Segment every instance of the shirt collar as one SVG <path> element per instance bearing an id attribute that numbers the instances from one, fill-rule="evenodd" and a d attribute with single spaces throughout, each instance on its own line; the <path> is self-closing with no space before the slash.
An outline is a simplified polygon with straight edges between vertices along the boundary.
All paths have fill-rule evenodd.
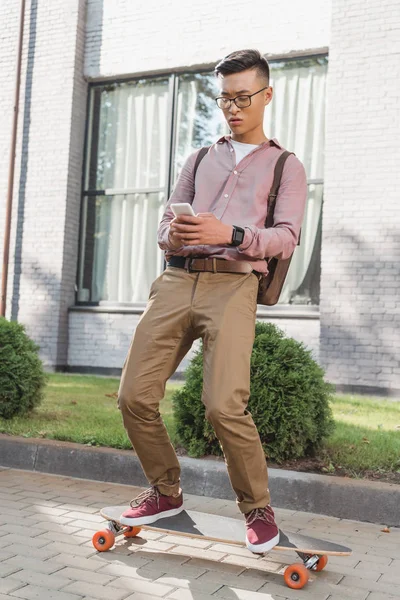
<path id="1" fill-rule="evenodd" d="M 283 149 L 283 148 L 278 141 L 277 138 L 273 138 L 268 141 L 264 142 L 259 146 L 269 145 L 268 144 L 274 145 L 281 149 Z M 228 142 L 232 140 L 231 135 L 226 135 L 219 138 L 216 143 L 224 143 L 224 141 Z"/>

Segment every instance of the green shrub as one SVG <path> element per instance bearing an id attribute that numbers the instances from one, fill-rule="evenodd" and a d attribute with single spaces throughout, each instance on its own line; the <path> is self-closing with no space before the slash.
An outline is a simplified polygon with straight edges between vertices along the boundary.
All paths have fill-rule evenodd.
<path id="1" fill-rule="evenodd" d="M 284 460 L 313 455 L 324 439 L 332 432 L 334 425 L 329 401 L 334 390 L 334 386 L 324 381 L 324 371 L 312 358 L 311 351 L 306 349 L 303 343 L 285 337 L 283 331 L 272 324 L 256 322 L 256 335 L 251 358 L 251 390 L 248 408 L 258 429 L 266 456 L 279 463 Z M 203 353 L 201 348 L 196 354 L 185 372 L 185 385 L 173 394 L 173 402 L 177 436 L 178 440 L 191 456 L 202 456 L 208 454 L 221 455 L 222 451 L 212 427 L 205 417 L 205 409 L 201 401 L 203 377 Z"/>
<path id="2" fill-rule="evenodd" d="M 0 316 L 0 417 L 7 419 L 24 414 L 39 404 L 43 397 L 43 392 L 47 377 L 43 369 L 43 365 L 38 355 L 38 346 L 27 336 L 24 326 L 16 322 L 11 322 Z"/>

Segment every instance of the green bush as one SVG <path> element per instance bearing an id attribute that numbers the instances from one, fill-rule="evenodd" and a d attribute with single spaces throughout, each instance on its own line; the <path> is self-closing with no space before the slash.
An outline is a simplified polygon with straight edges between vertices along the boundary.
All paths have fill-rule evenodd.
<path id="1" fill-rule="evenodd" d="M 44 388 L 47 378 L 38 355 L 38 346 L 27 336 L 24 326 L 16 322 L 9 322 L 4 317 L 0 317 L 0 417 L 7 419 L 24 414 L 38 405 L 42 401 Z"/>
<path id="2" fill-rule="evenodd" d="M 262 444 L 267 456 L 278 463 L 284 460 L 313 455 L 323 441 L 333 430 L 334 424 L 329 401 L 334 390 L 334 386 L 324 381 L 324 371 L 312 358 L 311 351 L 306 349 L 303 343 L 285 337 L 283 331 L 272 324 L 256 322 L 256 335 L 251 358 L 251 389 L 248 407 L 259 432 Z M 205 417 L 205 409 L 201 401 L 203 377 L 203 353 L 201 348 L 196 354 L 185 372 L 185 385 L 173 394 L 173 401 L 177 438 L 180 443 L 188 452 L 190 456 L 221 455 L 222 451 L 212 427 Z"/>

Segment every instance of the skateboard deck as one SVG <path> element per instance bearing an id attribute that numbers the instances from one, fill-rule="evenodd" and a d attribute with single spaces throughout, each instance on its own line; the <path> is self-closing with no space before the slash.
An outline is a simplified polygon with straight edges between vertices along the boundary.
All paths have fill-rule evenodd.
<path id="1" fill-rule="evenodd" d="M 112 506 L 101 509 L 100 513 L 108 522 L 107 528 L 94 534 L 92 541 L 95 548 L 101 552 L 110 549 L 115 541 L 115 536 L 135 537 L 139 535 L 141 529 L 154 531 L 186 537 L 202 539 L 245 547 L 245 526 L 243 520 L 195 511 L 184 511 L 173 517 L 162 518 L 152 524 L 133 527 L 122 525 L 119 520 L 121 514 L 130 508 L 128 506 Z M 280 542 L 272 549 L 279 551 L 295 551 L 302 560 L 302 564 L 297 563 L 286 567 L 282 572 L 286 583 L 290 588 L 301 589 L 309 579 L 309 571 L 320 571 L 327 565 L 327 556 L 349 556 L 353 551 L 348 547 L 324 540 L 294 533 L 286 533 L 280 530 Z"/>

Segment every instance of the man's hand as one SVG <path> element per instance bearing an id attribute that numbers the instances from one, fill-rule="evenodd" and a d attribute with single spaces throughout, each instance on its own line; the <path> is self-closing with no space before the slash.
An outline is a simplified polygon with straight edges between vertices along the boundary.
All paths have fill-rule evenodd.
<path id="1" fill-rule="evenodd" d="M 228 244 L 231 242 L 233 229 L 232 225 L 224 224 L 211 213 L 200 213 L 194 217 L 187 215 L 181 215 L 173 219 L 170 224 L 169 238 L 174 247 L 178 247 L 182 245 L 211 245 Z"/>

